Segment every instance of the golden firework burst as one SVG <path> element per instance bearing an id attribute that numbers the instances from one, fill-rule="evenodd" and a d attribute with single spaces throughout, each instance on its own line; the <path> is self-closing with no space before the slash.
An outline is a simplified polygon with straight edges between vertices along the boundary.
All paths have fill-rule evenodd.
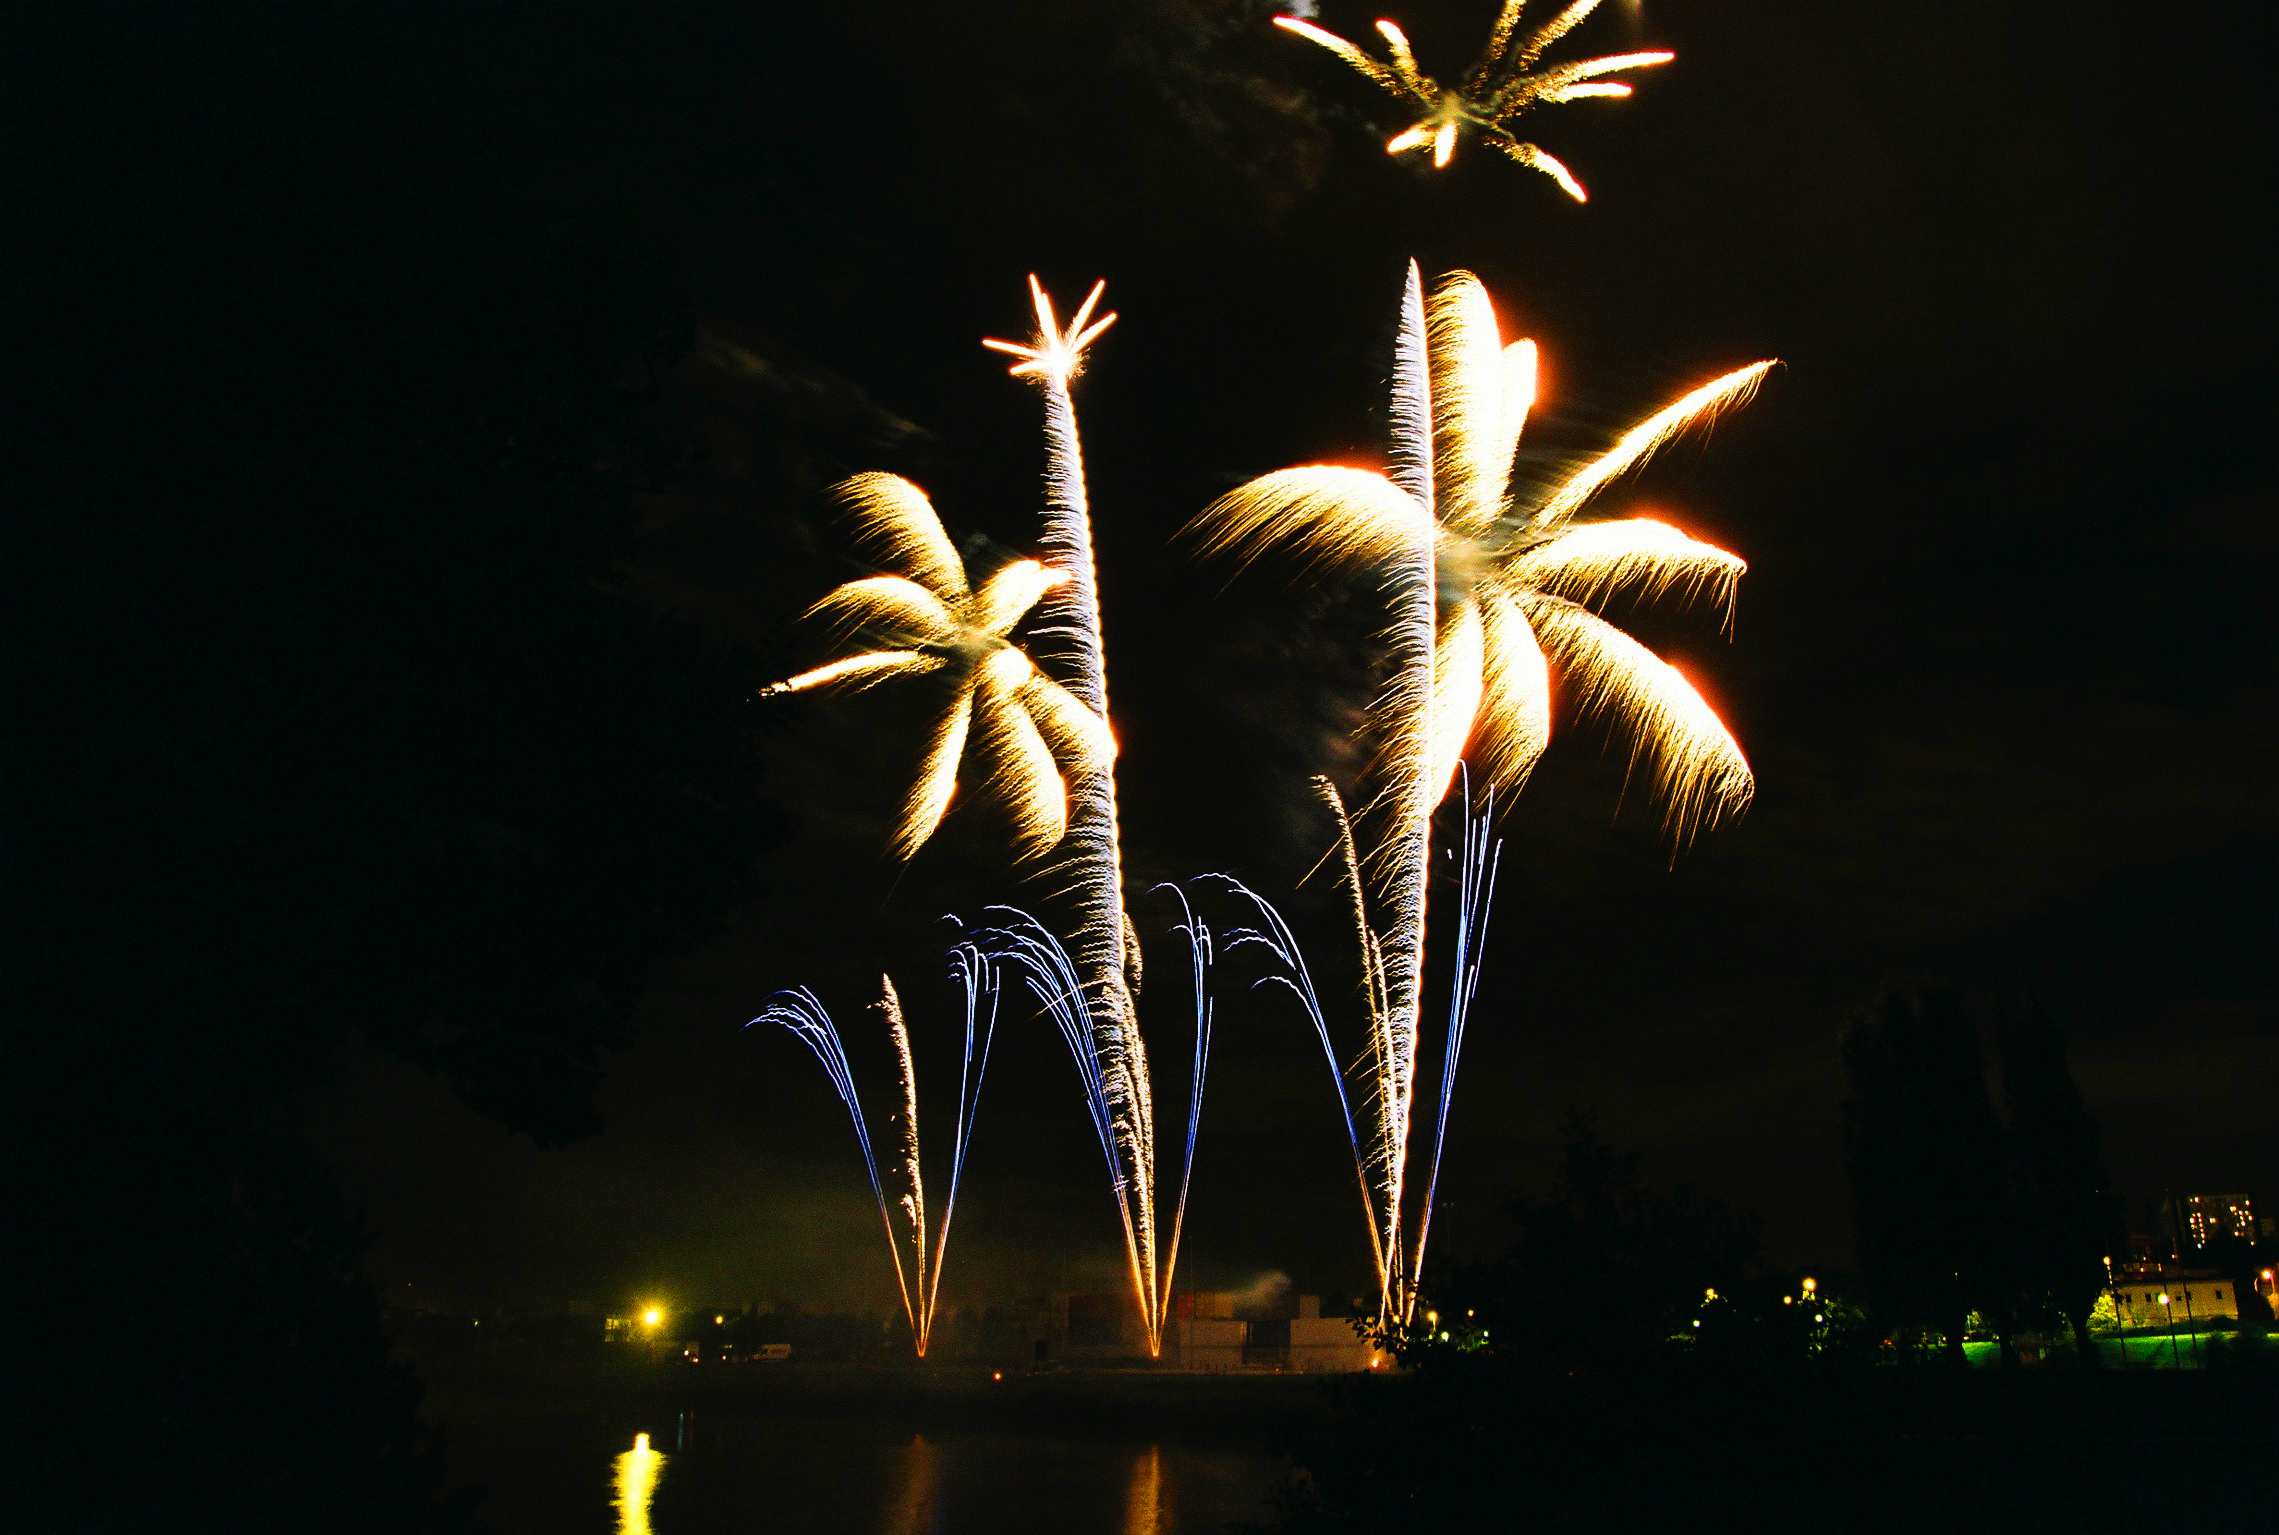
<path id="1" fill-rule="evenodd" d="M 953 699 L 935 721 L 918 778 L 892 836 L 895 855 L 907 859 L 931 836 L 948 808 L 969 737 L 979 725 L 979 748 L 990 787 L 1004 798 L 1014 814 L 1017 846 L 1024 857 L 1040 854 L 1059 844 L 1067 825 L 1067 794 L 1060 763 L 1084 768 L 1108 760 L 1114 748 L 1104 721 L 1060 685 L 1043 675 L 1009 636 L 1015 625 L 1066 576 L 1034 560 L 1010 561 L 974 588 L 931 503 L 917 486 L 895 475 L 866 472 L 835 487 L 862 540 L 877 550 L 887 568 L 901 572 L 847 582 L 819 601 L 807 616 L 831 618 L 843 637 L 865 639 L 878 647 L 827 663 L 764 689 L 763 696 L 830 688 L 863 689 L 895 676 L 946 671 L 954 681 Z"/>
<path id="2" fill-rule="evenodd" d="M 1389 51 L 1382 61 L 1345 39 L 1294 15 L 1277 17 L 1274 24 L 1323 47 L 1420 116 L 1386 144 L 1392 155 L 1429 152 L 1435 167 L 1446 167 L 1460 138 L 1469 135 L 1520 164 L 1547 175 L 1578 202 L 1587 200 L 1586 190 L 1563 163 L 1537 145 L 1517 138 L 1506 125 L 1533 107 L 1587 99 L 1620 99 L 1632 94 L 1632 85 L 1606 76 L 1669 62 L 1675 55 L 1665 50 L 1634 52 L 1536 68 L 1542 54 L 1594 11 L 1601 0 L 1578 0 L 1514 44 L 1526 0 L 1504 0 L 1483 55 L 1458 87 L 1445 86 L 1421 72 L 1404 31 L 1389 19 L 1375 23 Z"/>

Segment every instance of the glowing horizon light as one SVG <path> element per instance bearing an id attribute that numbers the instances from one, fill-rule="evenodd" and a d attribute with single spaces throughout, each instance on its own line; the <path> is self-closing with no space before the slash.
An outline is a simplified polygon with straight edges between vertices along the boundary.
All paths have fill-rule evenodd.
<path id="1" fill-rule="evenodd" d="M 1275 16 L 1273 25 L 1324 48 L 1398 102 L 1422 116 L 1387 142 L 1387 152 L 1396 156 L 1429 148 L 1435 169 L 1448 165 L 1460 136 L 1467 132 L 1517 163 L 1551 177 L 1575 202 L 1587 201 L 1587 192 L 1564 164 L 1537 145 L 1519 140 L 1505 125 L 1534 106 L 1592 99 L 1623 99 L 1632 94 L 1632 85 L 1600 77 L 1669 63 L 1676 55 L 1664 50 L 1632 52 L 1531 70 L 1543 53 L 1594 11 L 1601 0 L 1576 0 L 1514 48 L 1513 39 L 1526 0 L 1505 0 L 1484 52 L 1459 87 L 1446 87 L 1420 71 L 1406 34 L 1391 20 L 1379 20 L 1375 26 L 1387 46 L 1384 61 L 1301 15 Z"/>

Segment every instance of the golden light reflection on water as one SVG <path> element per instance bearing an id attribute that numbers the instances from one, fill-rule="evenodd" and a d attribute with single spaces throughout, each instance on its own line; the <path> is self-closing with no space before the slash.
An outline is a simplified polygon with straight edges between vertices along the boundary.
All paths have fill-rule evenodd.
<path id="1" fill-rule="evenodd" d="M 1127 1492 L 1122 1535 L 1171 1535 L 1173 1525 L 1165 1516 L 1162 1461 L 1159 1447 L 1151 1445 L 1134 1460 Z"/>
<path id="2" fill-rule="evenodd" d="M 898 1488 L 882 1522 L 881 1535 L 920 1535 L 932 1529 L 938 1454 L 922 1435 L 914 1435 L 903 1458 Z"/>
<path id="3" fill-rule="evenodd" d="M 636 1434 L 633 1447 L 615 1459 L 615 1506 L 618 1514 L 617 1535 L 651 1535 L 650 1506 L 667 1457 L 651 1448 L 648 1433 Z"/>

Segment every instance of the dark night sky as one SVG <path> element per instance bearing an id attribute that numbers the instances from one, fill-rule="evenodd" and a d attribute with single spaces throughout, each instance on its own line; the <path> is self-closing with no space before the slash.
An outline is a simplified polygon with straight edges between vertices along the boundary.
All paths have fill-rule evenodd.
<path id="1" fill-rule="evenodd" d="M 1591 186 L 1589 206 L 1475 148 L 1432 177 L 1379 152 L 1389 121 L 1363 84 L 1239 7 L 1189 0 L 1019 1 L 938 7 L 496 7 L 406 66 L 529 197 L 569 218 L 605 210 L 669 253 L 697 329 L 650 416 L 678 462 L 636 573 L 642 591 L 787 669 L 818 653 L 791 619 L 850 569 L 817 492 L 846 471 L 890 467 L 925 484 L 954 533 L 1034 546 L 1037 404 L 976 341 L 1021 331 L 1028 270 L 1071 299 L 1101 274 L 1121 318 L 1079 389 L 1102 570 L 1130 877 L 1136 884 L 1223 868 L 1284 894 L 1326 845 L 1302 779 L 1345 766 L 1362 604 L 1190 564 L 1171 536 L 1216 493 L 1268 468 L 1379 453 L 1393 308 L 1404 261 L 1477 270 L 1548 369 L 1530 452 L 1579 454 L 1705 375 L 1766 355 L 1784 360 L 1757 401 L 1616 490 L 1602 512 L 1653 507 L 1750 559 L 1732 644 L 1699 612 L 1638 620 L 1719 702 L 1758 770 L 1755 808 L 1675 861 L 1591 730 L 1564 734 L 1514 815 L 1491 956 L 1459 1091 L 1444 1233 L 1457 1248 L 1494 1240 L 1496 1193 L 1540 1175 L 1567 1109 L 1586 1108 L 1660 1180 L 1694 1180 L 1763 1217 L 1771 1259 L 1842 1263 L 1851 1248 L 1837 1141 L 1842 1014 L 1890 978 L 1952 979 L 1985 998 L 2037 991 L 2072 1031 L 2078 1075 L 2134 1206 L 2173 1183 L 2279 1191 L 2270 773 L 2279 662 L 2269 626 L 2278 394 L 2269 21 L 2194 9 L 2147 36 L 2053 5 L 1610 4 L 1575 44 L 1675 48 L 1629 103 L 1552 109 L 1530 128 Z M 602 1136 L 544 1153 L 477 1118 L 417 1070 L 360 1052 L 311 1118 L 381 1232 L 376 1261 L 398 1296 L 470 1303 L 885 1295 L 875 1218 L 839 1108 L 795 1042 L 737 1029 L 779 985 L 814 984 L 850 1029 L 881 965 L 945 1028 L 934 919 L 1015 894 L 984 814 L 964 810 L 906 872 L 878 852 L 914 751 L 909 715 L 882 693 L 770 711 L 764 753 L 785 836 L 761 870 L 766 895 L 701 950 L 657 966 L 634 1045 L 606 1068 Z M 1282 1269 L 1308 1288 L 1352 1287 L 1365 1260 L 1322 1062 L 1293 1016 L 1231 997 L 1207 1105 L 1185 1271 L 1206 1284 Z M 944 1298 L 1105 1273 L 1113 1220 L 1065 1054 L 1043 1027 L 1016 1018 L 992 1076 Z M 1429 68 L 1470 58 L 1488 0 L 1420 0 L 1397 10 Z M 1185 1048 L 1172 997 L 1153 993 L 1158 1058 Z M 1354 33 L 1376 13 L 1331 3 L 1324 22 Z"/>

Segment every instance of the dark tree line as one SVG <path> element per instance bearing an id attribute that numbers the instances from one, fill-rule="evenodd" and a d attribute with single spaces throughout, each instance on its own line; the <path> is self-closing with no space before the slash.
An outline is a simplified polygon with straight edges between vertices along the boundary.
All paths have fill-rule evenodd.
<path id="1" fill-rule="evenodd" d="M 2072 1080 L 2062 1031 L 2037 1005 L 1997 1027 L 2001 1113 L 1989 1089 L 1979 1027 L 1953 991 L 1889 991 L 1851 1021 L 1844 1036 L 1846 1154 L 1870 1298 L 1892 1323 L 1942 1335 L 1948 1355 L 1959 1360 L 1966 1319 L 1975 1310 L 2001 1340 L 2005 1358 L 2018 1331 L 2059 1317 L 2072 1328 L 2081 1360 L 2094 1360 L 2086 1326 L 2123 1233 L 2121 1207 L 2100 1164 L 2097 1131 Z"/>
<path id="2" fill-rule="evenodd" d="M 1656 1189 L 1642 1179 L 1637 1155 L 1602 1142 L 1588 1118 L 1577 1116 L 1567 1126 L 1565 1147 L 1546 1189 L 1515 1194 L 1505 1203 L 1514 1238 L 1502 1253 L 1486 1263 L 1456 1263 L 1433 1297 L 1446 1311 L 1451 1336 L 1504 1364 L 1530 1370 L 1619 1376 L 1635 1370 L 1689 1332 L 1709 1291 L 1733 1295 L 1744 1283 L 1758 1241 L 1754 1223 L 1717 1200 L 1690 1188 Z"/>
<path id="3" fill-rule="evenodd" d="M 619 575 L 639 533 L 646 381 L 681 343 L 682 312 L 663 264 L 601 218 L 562 219 L 527 205 L 438 101 L 463 7 L 121 5 L 12 8 L 6 24 L 5 555 L 4 919 L 10 1191 L 7 1206 L 9 1446 L 26 1466 L 16 1513 L 38 1529 L 413 1529 L 462 1522 L 358 1265 L 363 1234 L 299 1131 L 295 1103 L 355 1036 L 443 1074 L 471 1106 L 545 1143 L 591 1131 L 601 1051 L 623 1041 L 650 960 L 700 939 L 747 890 L 761 819 L 749 796 L 745 664 L 622 595 Z"/>

